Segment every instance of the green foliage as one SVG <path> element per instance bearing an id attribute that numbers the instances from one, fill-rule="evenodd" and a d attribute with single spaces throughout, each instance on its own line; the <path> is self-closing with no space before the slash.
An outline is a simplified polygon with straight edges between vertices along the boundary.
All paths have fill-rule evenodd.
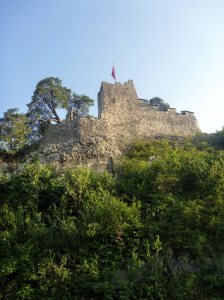
<path id="1" fill-rule="evenodd" d="M 57 123 L 61 122 L 60 118 L 57 113 L 56 108 L 67 108 L 71 91 L 68 89 L 62 86 L 62 81 L 58 78 L 53 77 L 49 77 L 40 81 L 37 85 L 33 95 L 31 103 L 28 104 L 29 111 L 28 112 L 29 115 L 36 120 L 41 120 L 45 121 L 50 120 L 54 121 Z"/>
<path id="2" fill-rule="evenodd" d="M 63 86 L 61 80 L 55 77 L 47 77 L 38 83 L 32 97 L 32 101 L 28 105 L 28 111 L 27 115 L 28 115 L 33 132 L 32 133 L 32 140 L 38 140 L 43 134 L 47 127 L 52 121 L 56 123 L 60 123 L 61 121 L 60 117 L 58 113 L 57 109 L 64 108 L 62 109 L 67 109 L 71 93 L 70 89 Z"/>
<path id="3" fill-rule="evenodd" d="M 0 150 L 6 153 L 11 154 L 15 154 L 20 150 L 24 148 L 24 147 L 28 142 L 28 136 L 30 132 L 30 129 L 28 125 L 28 118 L 23 114 L 19 113 L 19 110 L 16 108 L 15 108 L 7 110 L 4 114 L 3 118 L 0 119 Z"/>
<path id="4" fill-rule="evenodd" d="M 163 141 L 151 144 L 143 141 L 137 141 L 117 167 L 115 179 L 107 172 L 99 174 L 90 170 L 79 168 L 62 173 L 49 166 L 38 164 L 27 164 L 20 173 L 8 176 L 3 171 L 0 175 L 0 299 L 159 299 L 223 299 L 223 275 L 224 266 L 223 252 L 224 246 L 223 238 L 224 232 L 224 171 L 224 155 L 222 151 L 200 151 L 189 145 L 175 146 Z"/>
<path id="5" fill-rule="evenodd" d="M 200 151 L 194 148 L 185 147 L 181 147 L 176 148 L 168 143 L 163 141 L 154 143 L 151 147 L 149 143 L 139 142 L 135 144 L 128 154 L 128 158 L 123 160 L 121 165 L 118 166 L 117 185 L 124 191 L 131 191 L 137 198 L 141 199 L 145 197 L 150 201 L 150 194 L 159 193 L 171 193 L 176 196 L 192 198 L 197 197 L 216 196 L 223 192 L 224 174 L 222 171 L 224 166 L 224 152 L 208 151 Z M 132 187 L 129 186 L 131 181 Z"/>
<path id="6" fill-rule="evenodd" d="M 58 109 L 63 109 L 67 110 L 67 113 L 71 119 L 83 117 L 88 115 L 90 105 L 93 105 L 94 101 L 85 95 L 77 95 L 76 93 L 72 93 L 71 90 L 63 86 L 61 80 L 55 77 L 47 77 L 38 83 L 32 97 L 32 101 L 28 105 L 28 111 L 27 115 L 30 121 L 30 125 L 32 129 L 32 134 L 30 138 L 32 142 L 38 141 L 44 134 L 49 125 L 53 122 L 57 124 L 62 122 L 59 114 Z"/>
<path id="7" fill-rule="evenodd" d="M 155 98 L 151 98 L 149 101 L 150 104 L 153 105 L 157 105 L 159 106 L 159 110 L 166 111 L 167 111 L 170 106 L 169 104 L 162 99 L 158 97 L 153 97 Z"/>
<path id="8" fill-rule="evenodd" d="M 202 149 L 208 149 L 209 147 L 213 147 L 217 149 L 224 149 L 224 127 L 223 129 L 214 133 L 209 133 L 211 134 L 205 133 L 199 133 L 192 138 L 193 143 L 195 144 L 197 148 Z"/>
<path id="9" fill-rule="evenodd" d="M 88 96 L 84 95 L 78 95 L 75 93 L 73 93 L 71 98 L 69 102 L 70 110 L 72 115 L 71 118 L 78 118 L 88 116 L 89 112 L 89 107 L 93 105 L 94 104 L 94 100 L 90 99 Z"/>

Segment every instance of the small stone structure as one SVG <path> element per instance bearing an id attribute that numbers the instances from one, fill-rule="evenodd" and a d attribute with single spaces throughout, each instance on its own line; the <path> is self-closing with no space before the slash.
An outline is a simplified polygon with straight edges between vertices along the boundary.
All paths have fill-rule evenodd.
<path id="1" fill-rule="evenodd" d="M 178 114 L 175 109 L 171 108 L 166 111 L 160 111 L 158 106 L 150 105 L 148 100 L 143 99 L 139 99 L 134 87 L 133 80 L 123 83 L 110 84 L 106 82 L 102 82 L 100 90 L 98 94 L 98 118 L 88 117 L 71 120 L 67 119 L 61 123 L 50 127 L 41 143 L 37 153 L 41 163 L 54 162 L 59 168 L 63 168 L 81 165 L 99 170 L 109 169 L 113 169 L 113 160 L 124 152 L 131 143 L 138 138 L 150 139 L 153 137 L 170 137 L 168 136 L 182 137 L 191 136 L 200 131 L 194 113 L 185 110 Z"/>

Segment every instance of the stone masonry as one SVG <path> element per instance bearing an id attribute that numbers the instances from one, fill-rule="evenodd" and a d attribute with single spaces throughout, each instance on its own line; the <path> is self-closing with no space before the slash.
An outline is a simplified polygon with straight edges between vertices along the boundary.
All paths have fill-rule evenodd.
<path id="1" fill-rule="evenodd" d="M 177 114 L 175 109 L 171 108 L 166 111 L 160 111 L 158 106 L 151 106 L 147 100 L 139 99 L 134 87 L 133 81 L 129 80 L 123 84 L 119 83 L 111 84 L 103 81 L 98 95 L 98 118 L 88 117 L 72 120 L 66 120 L 61 123 L 50 127 L 41 143 L 37 153 L 38 157 L 42 163 L 52 162 L 59 168 L 71 167 L 81 165 L 99 170 L 109 169 L 113 168 L 113 160 L 123 153 L 131 143 L 138 138 L 150 139 L 154 137 L 184 137 L 191 136 L 200 131 L 194 113 L 186 111 Z"/>

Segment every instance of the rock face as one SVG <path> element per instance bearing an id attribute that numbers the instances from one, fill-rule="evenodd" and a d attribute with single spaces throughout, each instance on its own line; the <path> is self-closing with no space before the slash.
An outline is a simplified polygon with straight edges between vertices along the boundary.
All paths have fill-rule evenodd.
<path id="1" fill-rule="evenodd" d="M 42 163 L 53 162 L 58 168 L 62 168 L 82 165 L 99 170 L 109 169 L 113 169 L 113 160 L 124 152 L 133 140 L 140 138 L 150 139 L 153 137 L 161 136 L 166 137 L 171 136 L 182 137 L 191 136 L 200 131 L 194 113 L 186 111 L 182 111 L 179 115 L 173 107 L 167 111 L 160 111 L 158 106 L 150 105 L 147 100 L 139 99 L 136 93 L 133 82 L 130 80 L 123 84 L 119 83 L 111 84 L 102 81 L 100 90 L 98 94 L 98 104 L 99 118 L 88 117 L 74 120 L 65 120 L 60 124 L 51 126 L 42 141 L 37 154 Z"/>

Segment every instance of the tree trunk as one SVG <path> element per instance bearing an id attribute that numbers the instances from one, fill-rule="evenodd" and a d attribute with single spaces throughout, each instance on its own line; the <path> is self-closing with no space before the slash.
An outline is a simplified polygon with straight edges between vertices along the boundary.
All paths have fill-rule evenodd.
<path id="1" fill-rule="evenodd" d="M 55 117 L 56 121 L 56 123 L 61 123 L 62 122 L 61 119 L 57 113 L 56 109 L 55 109 L 53 101 L 51 101 L 51 108 L 50 108 Z"/>

